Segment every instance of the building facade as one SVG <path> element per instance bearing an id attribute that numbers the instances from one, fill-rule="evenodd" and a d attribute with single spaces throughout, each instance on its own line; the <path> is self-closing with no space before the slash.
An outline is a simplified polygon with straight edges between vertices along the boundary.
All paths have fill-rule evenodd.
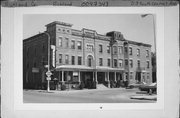
<path id="1" fill-rule="evenodd" d="M 139 82 L 152 83 L 151 51 L 151 45 L 132 41 L 125 39 L 121 33 L 116 31 L 109 32 L 105 35 L 98 34 L 95 30 L 86 29 L 78 30 L 72 29 L 72 24 L 61 22 L 56 21 L 46 25 L 46 33 L 41 33 L 27 39 L 23 39 L 23 88 L 41 88 L 45 84 L 46 86 L 46 76 L 48 61 L 48 55 L 49 57 L 50 68 L 53 74 L 52 79 L 56 84 L 60 84 L 69 82 L 79 84 L 83 83 L 85 88 L 96 88 L 97 85 L 102 84 L 108 87 L 120 87 L 125 82 L 129 84 Z M 48 54 L 48 45 L 50 49 L 49 56 Z M 50 40 L 50 43 L 47 41 Z"/>

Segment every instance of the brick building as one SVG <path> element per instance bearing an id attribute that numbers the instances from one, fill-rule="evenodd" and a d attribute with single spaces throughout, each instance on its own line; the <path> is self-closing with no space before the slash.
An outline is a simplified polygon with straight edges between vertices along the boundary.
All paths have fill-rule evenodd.
<path id="1" fill-rule="evenodd" d="M 78 30 L 72 29 L 72 24 L 61 22 L 56 21 L 46 25 L 46 33 L 41 33 L 31 37 L 23 40 L 23 82 L 24 88 L 41 88 L 46 82 L 46 75 L 48 60 L 48 33 L 50 37 L 50 68 L 53 73 L 52 80 L 54 80 L 58 83 L 65 83 L 70 81 L 79 84 L 83 83 L 85 88 L 92 88 L 89 86 L 95 86 L 99 84 L 103 84 L 108 87 L 112 85 L 111 83 L 122 83 L 128 81 L 129 84 L 139 82 L 143 82 L 152 83 L 151 51 L 151 45 L 132 41 L 124 39 L 123 35 L 119 32 L 115 31 L 109 32 L 105 35 L 98 34 L 95 30 L 86 29 Z"/>

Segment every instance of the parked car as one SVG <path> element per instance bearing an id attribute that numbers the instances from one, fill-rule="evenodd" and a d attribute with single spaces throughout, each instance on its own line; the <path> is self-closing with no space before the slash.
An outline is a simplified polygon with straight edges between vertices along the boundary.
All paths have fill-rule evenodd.
<path id="1" fill-rule="evenodd" d="M 147 84 L 144 82 L 139 82 L 131 84 L 130 83 L 129 88 L 133 89 L 131 88 L 139 88 L 141 86 Z"/>
<path id="2" fill-rule="evenodd" d="M 151 83 L 153 84 L 149 84 L 141 85 L 139 88 L 139 90 L 143 91 L 147 91 L 149 93 L 156 93 L 157 89 L 157 83 Z"/>

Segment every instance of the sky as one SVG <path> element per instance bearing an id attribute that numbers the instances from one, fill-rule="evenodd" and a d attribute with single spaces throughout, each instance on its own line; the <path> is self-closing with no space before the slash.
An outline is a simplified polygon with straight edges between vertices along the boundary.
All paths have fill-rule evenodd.
<path id="1" fill-rule="evenodd" d="M 152 15 L 148 15 L 145 17 L 141 17 L 141 14 L 27 14 L 23 16 L 23 39 L 30 37 L 39 33 L 40 32 L 44 32 L 46 29 L 45 25 L 50 23 L 54 21 L 59 21 L 68 23 L 73 24 L 72 28 L 75 29 L 80 30 L 84 28 L 95 30 L 99 34 L 105 35 L 107 32 L 114 31 L 118 31 L 122 33 L 125 39 L 133 41 L 140 42 L 153 45 L 151 50 L 154 52 L 154 34 L 153 17 Z"/>

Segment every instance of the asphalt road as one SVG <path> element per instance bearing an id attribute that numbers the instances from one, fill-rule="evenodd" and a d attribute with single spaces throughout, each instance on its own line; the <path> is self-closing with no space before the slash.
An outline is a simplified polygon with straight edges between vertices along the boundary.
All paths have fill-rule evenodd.
<path id="1" fill-rule="evenodd" d="M 156 101 L 148 100 L 142 100 L 130 99 L 130 96 L 135 95 L 136 95 L 137 90 L 135 89 L 128 90 L 123 88 L 118 88 L 120 89 L 116 89 L 98 90 L 85 90 L 67 91 L 52 91 L 48 93 L 46 91 L 38 90 L 24 90 L 23 93 L 23 102 L 26 103 L 151 103 Z"/>

